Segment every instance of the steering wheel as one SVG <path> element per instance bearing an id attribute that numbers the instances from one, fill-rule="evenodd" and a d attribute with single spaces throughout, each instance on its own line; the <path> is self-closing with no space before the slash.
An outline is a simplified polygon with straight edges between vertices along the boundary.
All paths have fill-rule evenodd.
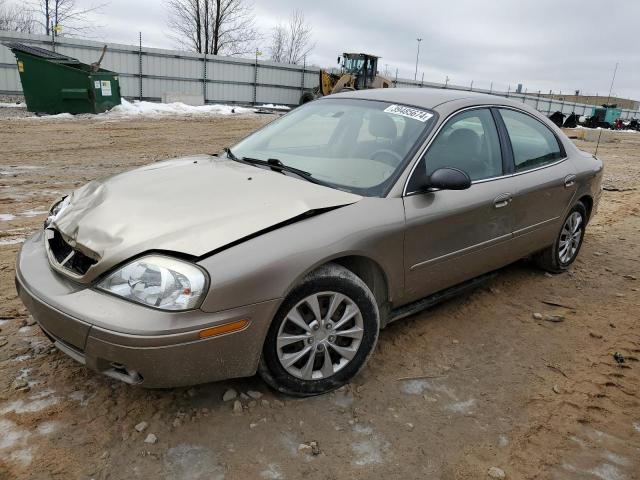
<path id="1" fill-rule="evenodd" d="M 399 154 L 392 150 L 388 149 L 380 149 L 371 154 L 370 158 L 373 160 L 377 160 L 390 166 L 394 168 L 398 166 L 402 162 L 403 158 Z M 381 156 L 383 158 L 377 158 Z"/>

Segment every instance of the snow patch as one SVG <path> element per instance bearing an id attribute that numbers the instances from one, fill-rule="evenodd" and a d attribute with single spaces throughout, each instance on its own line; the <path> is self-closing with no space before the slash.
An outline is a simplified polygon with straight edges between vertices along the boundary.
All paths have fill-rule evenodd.
<path id="1" fill-rule="evenodd" d="M 291 108 L 287 106 L 283 105 L 265 104 L 261 105 L 260 104 L 259 108 L 266 108 L 270 109 L 287 111 L 291 110 Z"/>
<path id="2" fill-rule="evenodd" d="M 193 106 L 178 102 L 165 104 L 143 101 L 137 101 L 132 102 L 122 99 L 122 103 L 104 114 L 99 114 L 97 118 L 109 119 L 114 118 L 147 117 L 170 116 L 200 116 L 223 115 L 255 113 L 255 109 L 220 104 L 197 106 Z"/>
<path id="3" fill-rule="evenodd" d="M 352 450 L 356 458 L 354 459 L 352 463 L 357 466 L 361 466 L 374 465 L 383 463 L 380 443 L 374 440 L 366 440 L 364 441 L 356 442 L 352 444 Z"/>
<path id="4" fill-rule="evenodd" d="M 45 210 L 29 210 L 18 214 L 21 216 L 29 218 L 49 213 Z"/>
<path id="5" fill-rule="evenodd" d="M 0 239 L 0 246 L 7 245 L 11 245 L 20 244 L 24 242 L 26 238 L 12 238 L 14 239 L 8 238 L 10 239 Z"/>
<path id="6" fill-rule="evenodd" d="M 30 354 L 25 354 L 16 357 L 11 360 L 14 362 L 22 362 L 28 360 L 32 358 Z M 1 323 L 0 323 L 1 326 L 3 324 Z"/>
<path id="7" fill-rule="evenodd" d="M 609 464 L 602 464 L 593 469 L 588 471 L 590 473 L 596 477 L 602 480 L 622 480 L 626 477 L 614 466 Z"/>
<path id="8" fill-rule="evenodd" d="M 74 115 L 67 113 L 59 113 L 61 114 L 45 115 L 35 116 L 31 116 L 20 118 L 20 120 L 29 121 L 38 121 L 61 120 L 74 120 Z"/>
<path id="9" fill-rule="evenodd" d="M 456 402 L 445 406 L 445 409 L 451 411 L 455 413 L 465 414 L 469 414 L 473 412 L 473 407 L 477 401 L 474 399 L 470 399 L 465 401 Z"/>
<path id="10" fill-rule="evenodd" d="M 201 446 L 185 444 L 180 444 L 167 451 L 165 462 L 169 479 L 181 479 L 224 480 L 225 476 L 225 468 L 218 464 L 215 455 L 211 451 Z"/>
<path id="11" fill-rule="evenodd" d="M 80 405 L 81 406 L 87 406 L 89 402 L 89 399 L 84 391 L 74 391 L 68 395 L 68 398 L 72 400 L 77 401 Z"/>
<path id="12" fill-rule="evenodd" d="M 47 435 L 52 433 L 57 430 L 59 425 L 58 422 L 52 421 L 48 421 L 50 422 L 44 422 L 38 425 L 37 428 L 37 433 L 41 435 Z"/>
<path id="13" fill-rule="evenodd" d="M 50 390 L 46 390 L 30 396 L 28 401 L 21 399 L 16 400 L 7 404 L 2 408 L 0 410 L 0 415 L 4 415 L 11 412 L 18 414 L 27 413 L 32 413 L 44 410 L 58 403 L 59 398 L 51 395 L 54 392 Z"/>
<path id="14" fill-rule="evenodd" d="M 621 466 L 630 466 L 631 462 L 626 457 L 607 451 L 604 455 L 606 459 L 613 463 L 614 463 Z"/>
<path id="15" fill-rule="evenodd" d="M 33 457 L 30 449 L 23 449 L 12 452 L 9 458 L 13 461 L 20 464 L 24 467 L 28 466 L 31 464 Z"/>
<path id="16" fill-rule="evenodd" d="M 0 102 L 0 108 L 22 108 L 22 109 L 26 108 L 26 104 L 22 103 L 6 103 Z"/>
<path id="17" fill-rule="evenodd" d="M 10 221 L 16 218 L 14 215 L 6 213 L 2 213 L 1 215 L 0 213 L 0 221 Z"/>
<path id="18" fill-rule="evenodd" d="M 402 389 L 404 393 L 412 395 L 418 395 L 422 394 L 427 387 L 428 383 L 426 380 L 410 380 L 403 383 Z"/>
<path id="19" fill-rule="evenodd" d="M 283 478 L 278 465 L 273 463 L 272 463 L 267 466 L 268 467 L 259 474 L 263 478 L 271 480 L 278 480 Z"/>
<path id="20" fill-rule="evenodd" d="M 3 433 L 0 437 L 0 450 L 11 448 L 29 436 L 29 432 L 16 426 L 15 422 L 5 419 L 0 419 L 0 431 Z"/>

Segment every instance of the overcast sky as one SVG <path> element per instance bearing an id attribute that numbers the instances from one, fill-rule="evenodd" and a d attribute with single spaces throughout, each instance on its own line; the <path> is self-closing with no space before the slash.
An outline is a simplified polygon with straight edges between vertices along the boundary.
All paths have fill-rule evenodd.
<path id="1" fill-rule="evenodd" d="M 322 1 L 284 0 L 254 0 L 254 9 L 258 26 L 264 31 L 265 38 L 258 47 L 267 53 L 269 30 L 280 21 L 285 21 L 294 8 L 302 9 L 313 28 L 314 49 L 308 63 L 334 67 L 338 55 L 345 51 L 363 51 L 381 56 L 379 71 L 399 69 L 399 77 L 413 78 L 416 58 L 417 37 L 423 38 L 418 67 L 418 80 L 423 74 L 426 81 L 443 82 L 448 75 L 450 83 L 489 88 L 492 81 L 494 89 L 506 89 L 520 83 L 530 92 L 538 90 L 572 92 L 579 88 L 583 93 L 607 95 L 616 61 L 620 63 L 613 92 L 621 96 L 640 99 L 640 51 L 638 46 L 640 19 L 640 0 L 390 0 L 326 0 Z M 93 34 L 99 39 L 122 43 L 137 43 L 138 31 L 142 31 L 144 45 L 162 48 L 180 47 L 170 37 L 166 26 L 167 14 L 163 0 L 104 0 L 110 4 L 98 20 L 104 27 Z M 78 0 L 79 4 L 91 4 L 91 0 Z"/>

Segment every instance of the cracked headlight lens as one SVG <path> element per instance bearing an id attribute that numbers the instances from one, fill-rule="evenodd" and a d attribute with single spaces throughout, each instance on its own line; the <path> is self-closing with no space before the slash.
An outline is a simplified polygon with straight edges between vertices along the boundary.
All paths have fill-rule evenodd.
<path id="1" fill-rule="evenodd" d="M 115 271 L 97 284 L 97 288 L 121 297 L 147 306 L 165 310 L 175 311 L 192 309 L 198 306 L 205 292 L 207 284 L 207 277 L 201 269 L 193 264 L 185 261 L 159 255 L 149 255 L 135 260 Z"/>
<path id="2" fill-rule="evenodd" d="M 53 221 L 55 221 L 60 215 L 68 206 L 70 204 L 71 196 L 65 196 L 53 205 L 49 212 L 48 218 L 44 221 L 44 227 L 45 229 L 49 227 Z"/>

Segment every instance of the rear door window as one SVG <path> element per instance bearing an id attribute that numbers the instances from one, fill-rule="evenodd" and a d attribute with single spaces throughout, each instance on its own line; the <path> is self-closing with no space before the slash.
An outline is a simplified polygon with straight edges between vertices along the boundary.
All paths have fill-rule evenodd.
<path id="1" fill-rule="evenodd" d="M 500 113 L 505 124 L 511 143 L 514 155 L 515 171 L 520 172 L 543 166 L 554 162 L 564 157 L 563 152 L 556 137 L 550 129 L 539 121 L 529 115 L 509 109 L 499 109 Z"/>

